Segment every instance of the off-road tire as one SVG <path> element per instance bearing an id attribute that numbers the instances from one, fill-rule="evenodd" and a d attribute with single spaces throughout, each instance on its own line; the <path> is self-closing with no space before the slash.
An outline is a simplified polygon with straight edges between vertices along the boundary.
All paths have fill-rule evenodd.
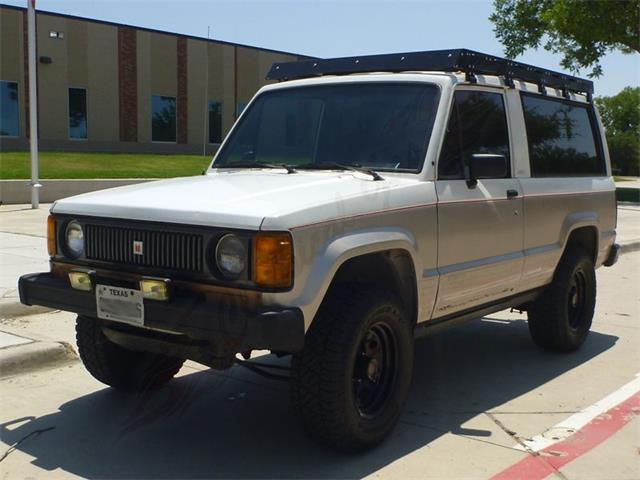
<path id="1" fill-rule="evenodd" d="M 397 298 L 384 290 L 341 288 L 340 292 L 330 291 L 306 335 L 304 350 L 294 356 L 292 361 L 291 392 L 293 406 L 307 432 L 322 444 L 341 451 L 360 451 L 368 449 L 381 442 L 392 430 L 397 422 L 407 398 L 412 376 L 414 343 L 412 326 Z M 363 404 L 357 404 L 363 382 L 370 380 L 371 370 L 362 364 L 370 365 L 372 361 L 362 348 L 375 348 L 376 343 L 389 346 L 379 363 L 387 365 L 379 370 L 378 382 L 393 380 L 382 391 L 387 392 L 377 404 L 371 401 L 370 415 L 363 415 Z M 376 398 L 369 390 L 366 399 Z M 368 377 L 363 380 L 362 371 Z M 369 381 L 367 389 L 374 384 Z M 373 409 L 376 405 L 380 412 Z M 395 363 L 395 367 L 386 367 Z"/>
<path id="2" fill-rule="evenodd" d="M 76 339 L 80 357 L 85 367 L 94 378 L 118 390 L 127 391 L 140 391 L 159 387 L 173 378 L 183 365 L 184 360 L 159 354 L 129 350 L 114 343 L 107 338 L 102 330 L 101 320 L 83 316 L 78 316 L 76 322 Z"/>
<path id="3" fill-rule="evenodd" d="M 589 254 L 582 248 L 578 246 L 569 248 L 564 254 L 557 267 L 551 284 L 546 287 L 541 297 L 536 300 L 528 311 L 528 322 L 530 333 L 534 342 L 540 347 L 546 350 L 558 352 L 568 352 L 576 350 L 583 344 L 587 337 L 591 326 L 596 302 L 596 279 L 593 261 Z M 578 303 L 577 308 L 573 303 Z"/>

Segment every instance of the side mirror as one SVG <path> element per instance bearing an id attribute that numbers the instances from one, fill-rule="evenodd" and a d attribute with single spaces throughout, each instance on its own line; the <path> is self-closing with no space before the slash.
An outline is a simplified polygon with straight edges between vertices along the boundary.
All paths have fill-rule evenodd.
<path id="1" fill-rule="evenodd" d="M 507 159 L 504 155 L 496 154 L 472 154 L 466 172 L 466 183 L 469 188 L 475 188 L 478 179 L 497 178 L 504 178 L 508 172 L 508 163 Z"/>

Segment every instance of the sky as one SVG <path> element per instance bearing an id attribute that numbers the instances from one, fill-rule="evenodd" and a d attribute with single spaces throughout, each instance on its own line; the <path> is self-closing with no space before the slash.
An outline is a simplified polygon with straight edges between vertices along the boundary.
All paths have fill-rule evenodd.
<path id="1" fill-rule="evenodd" d="M 38 9 L 204 37 L 211 28 L 211 38 L 319 57 L 330 57 L 456 48 L 467 48 L 499 56 L 504 53 L 493 32 L 493 24 L 487 19 L 492 11 L 492 0 L 339 0 L 127 0 L 36 0 Z M 596 95 L 614 95 L 626 86 L 640 86 L 640 54 L 624 55 L 620 53 L 610 53 L 601 60 L 604 72 L 600 78 L 594 79 Z M 528 51 L 516 60 L 562 72 L 561 57 L 541 49 Z M 26 0 L 1 0 L 4 4 L 26 6 Z M 583 71 L 578 74 L 585 76 L 589 71 Z"/>

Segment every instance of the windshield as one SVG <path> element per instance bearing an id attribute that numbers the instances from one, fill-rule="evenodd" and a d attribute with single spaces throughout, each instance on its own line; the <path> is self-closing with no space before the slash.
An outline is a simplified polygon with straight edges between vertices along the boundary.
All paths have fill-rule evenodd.
<path id="1" fill-rule="evenodd" d="M 338 164 L 363 167 L 384 171 L 419 171 L 422 167 L 436 111 L 439 90 L 435 85 L 423 83 L 377 82 L 326 85 L 283 89 L 262 93 L 252 104 L 215 160 L 214 168 L 236 165 L 247 167 L 254 163 L 302 167 L 323 164 Z"/>

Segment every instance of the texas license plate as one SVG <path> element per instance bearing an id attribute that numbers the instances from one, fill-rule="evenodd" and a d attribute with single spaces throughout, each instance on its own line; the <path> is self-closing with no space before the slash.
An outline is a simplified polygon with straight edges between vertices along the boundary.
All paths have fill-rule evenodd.
<path id="1" fill-rule="evenodd" d="M 126 288 L 102 285 L 96 285 L 96 296 L 97 314 L 99 318 L 108 320 L 124 322 L 139 325 L 144 325 L 144 307 L 143 298 L 141 292 L 137 290 Z"/>

